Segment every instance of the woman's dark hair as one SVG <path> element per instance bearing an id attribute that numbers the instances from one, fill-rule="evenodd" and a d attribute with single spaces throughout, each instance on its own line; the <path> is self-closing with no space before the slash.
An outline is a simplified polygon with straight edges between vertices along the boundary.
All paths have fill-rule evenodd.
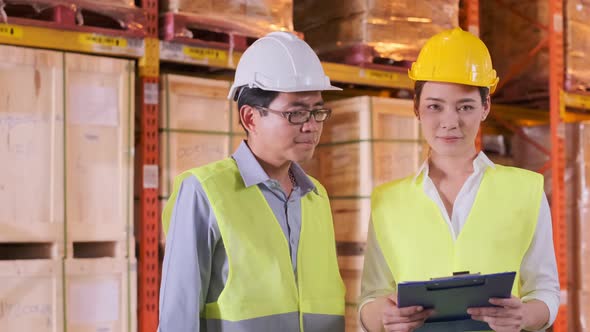
<path id="1" fill-rule="evenodd" d="M 423 87 L 427 81 L 416 81 L 415 84 L 414 88 L 415 96 L 415 100 L 416 106 L 418 106 Z M 485 87 L 478 87 L 479 92 L 481 97 L 482 105 L 485 105 L 487 101 L 487 97 L 489 96 L 489 88 Z"/>

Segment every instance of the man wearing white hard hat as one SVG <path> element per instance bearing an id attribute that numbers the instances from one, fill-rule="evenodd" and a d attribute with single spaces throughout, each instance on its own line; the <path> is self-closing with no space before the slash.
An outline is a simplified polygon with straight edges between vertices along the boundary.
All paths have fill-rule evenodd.
<path id="1" fill-rule="evenodd" d="M 287 332 L 344 331 L 344 286 L 338 270 L 332 219 L 327 193 L 321 184 L 307 175 L 298 164 L 311 158 L 320 136 L 323 122 L 329 118 L 331 111 L 324 106 L 321 91 L 341 89 L 332 86 L 313 50 L 295 35 L 284 32 L 274 32 L 258 40 L 245 51 L 237 67 L 234 83 L 228 97 L 237 102 L 240 121 L 248 137 L 229 158 L 187 171 L 176 178 L 173 193 L 163 211 L 163 225 L 167 238 L 160 298 L 160 332 L 196 331 Z"/>

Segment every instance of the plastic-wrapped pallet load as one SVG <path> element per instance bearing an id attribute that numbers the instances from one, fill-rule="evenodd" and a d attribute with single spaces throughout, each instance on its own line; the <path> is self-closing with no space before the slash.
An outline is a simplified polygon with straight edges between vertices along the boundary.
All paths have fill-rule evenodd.
<path id="1" fill-rule="evenodd" d="M 122 35 L 137 37 L 145 37 L 146 16 L 144 10 L 135 6 L 135 0 L 0 0 L 0 15 L 10 18 L 8 20 L 21 18 L 30 19 L 29 24 L 47 26 L 60 29 L 84 29 L 101 28 L 112 29 Z"/>
<path id="2" fill-rule="evenodd" d="M 373 58 L 382 58 L 397 61 L 411 61 L 415 59 L 426 40 L 442 30 L 458 26 L 458 0 L 437 0 L 433 1 L 399 0 L 390 1 L 380 0 L 352 0 L 344 2 L 336 0 L 295 0 L 294 21 L 296 30 L 304 33 L 306 41 L 325 59 L 350 63 L 371 62 Z"/>
<path id="3" fill-rule="evenodd" d="M 245 33 L 249 33 L 253 36 L 260 36 L 272 31 L 281 30 L 293 31 L 293 21 L 292 17 L 293 5 L 293 0 L 178 0 L 160 0 L 162 11 L 179 12 L 192 14 L 213 25 L 224 25 L 227 27 L 232 27 L 239 32 Z"/>
<path id="4" fill-rule="evenodd" d="M 566 89 L 570 91 L 590 91 L 590 1 L 586 0 L 567 0 L 565 30 L 566 49 L 564 53 L 566 58 Z"/>
<path id="5" fill-rule="evenodd" d="M 547 103 L 549 80 L 549 51 L 547 47 L 540 48 L 537 54 L 524 63 L 520 71 L 515 69 L 519 63 L 527 58 L 527 54 L 547 36 L 547 32 L 542 27 L 548 25 L 549 14 L 548 10 L 549 2 L 544 0 L 523 1 L 515 0 L 506 0 L 501 7 L 496 1 L 482 1 L 480 5 L 481 18 L 480 31 L 482 39 L 488 46 L 496 69 L 500 77 L 506 80 L 512 78 L 505 86 L 497 91 L 495 97 L 495 101 L 524 102 L 542 107 L 548 107 Z M 566 89 L 572 91 L 590 91 L 590 3 L 586 0 L 564 0 L 565 13 L 564 20 Z M 541 26 L 534 24 L 529 21 L 538 22 Z M 506 40 L 510 35 L 510 41 Z"/>
<path id="6" fill-rule="evenodd" d="M 372 189 L 380 184 L 414 174 L 423 160 L 426 151 L 420 132 L 418 122 L 413 112 L 413 102 L 409 100 L 368 97 L 356 97 L 329 102 L 327 106 L 333 109 L 331 118 L 325 122 L 319 145 L 312 160 L 303 165 L 307 172 L 318 179 L 326 188 L 330 196 L 339 258 L 340 271 L 347 288 L 346 303 L 346 319 L 347 331 L 358 331 L 358 317 L 356 307 L 360 291 L 360 280 L 363 263 L 363 253 L 367 237 L 370 214 L 370 197 Z"/>

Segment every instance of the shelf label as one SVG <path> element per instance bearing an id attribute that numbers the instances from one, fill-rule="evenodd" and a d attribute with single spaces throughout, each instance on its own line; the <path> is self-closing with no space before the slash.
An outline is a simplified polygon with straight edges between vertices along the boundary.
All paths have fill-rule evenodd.
<path id="1" fill-rule="evenodd" d="M 365 70 L 365 77 L 369 79 L 380 80 L 378 81 L 398 82 L 399 80 L 399 73 L 376 70 L 367 70 L 369 69 Z"/>
<path id="2" fill-rule="evenodd" d="M 23 29 L 19 27 L 8 25 L 0 24 L 0 37 L 5 37 L 18 38 L 18 39 L 22 38 L 23 34 Z"/>
<path id="3" fill-rule="evenodd" d="M 128 45 L 127 40 L 124 38 L 107 36 L 94 34 L 80 34 L 79 39 L 80 42 L 87 45 L 93 45 L 93 46 L 97 45 L 111 47 L 115 47 L 126 48 Z"/>
<path id="4" fill-rule="evenodd" d="M 203 48 L 184 46 L 183 49 L 183 53 L 187 56 L 195 60 L 202 61 L 206 60 L 207 61 L 227 61 L 228 57 L 228 53 L 226 51 L 215 49 Z"/>

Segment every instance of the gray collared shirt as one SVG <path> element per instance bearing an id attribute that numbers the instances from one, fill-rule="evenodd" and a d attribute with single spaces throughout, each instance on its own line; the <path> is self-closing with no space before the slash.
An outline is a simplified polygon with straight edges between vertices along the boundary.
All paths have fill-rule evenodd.
<path id="1" fill-rule="evenodd" d="M 204 309 L 205 303 L 215 302 L 224 288 L 228 274 L 228 260 L 216 219 L 205 193 L 200 182 L 192 175 L 182 182 L 172 215 L 170 226 L 167 236 L 160 294 L 160 324 L 159 328 L 160 332 L 205 331 L 200 326 L 200 314 Z M 295 275 L 297 267 L 297 255 L 301 225 L 301 198 L 316 188 L 299 165 L 292 163 L 291 169 L 297 184 L 288 198 L 277 180 L 270 179 L 244 141 L 232 156 L 236 162 L 243 181 L 247 187 L 257 185 L 260 189 L 278 221 L 289 244 L 292 264 Z"/>

